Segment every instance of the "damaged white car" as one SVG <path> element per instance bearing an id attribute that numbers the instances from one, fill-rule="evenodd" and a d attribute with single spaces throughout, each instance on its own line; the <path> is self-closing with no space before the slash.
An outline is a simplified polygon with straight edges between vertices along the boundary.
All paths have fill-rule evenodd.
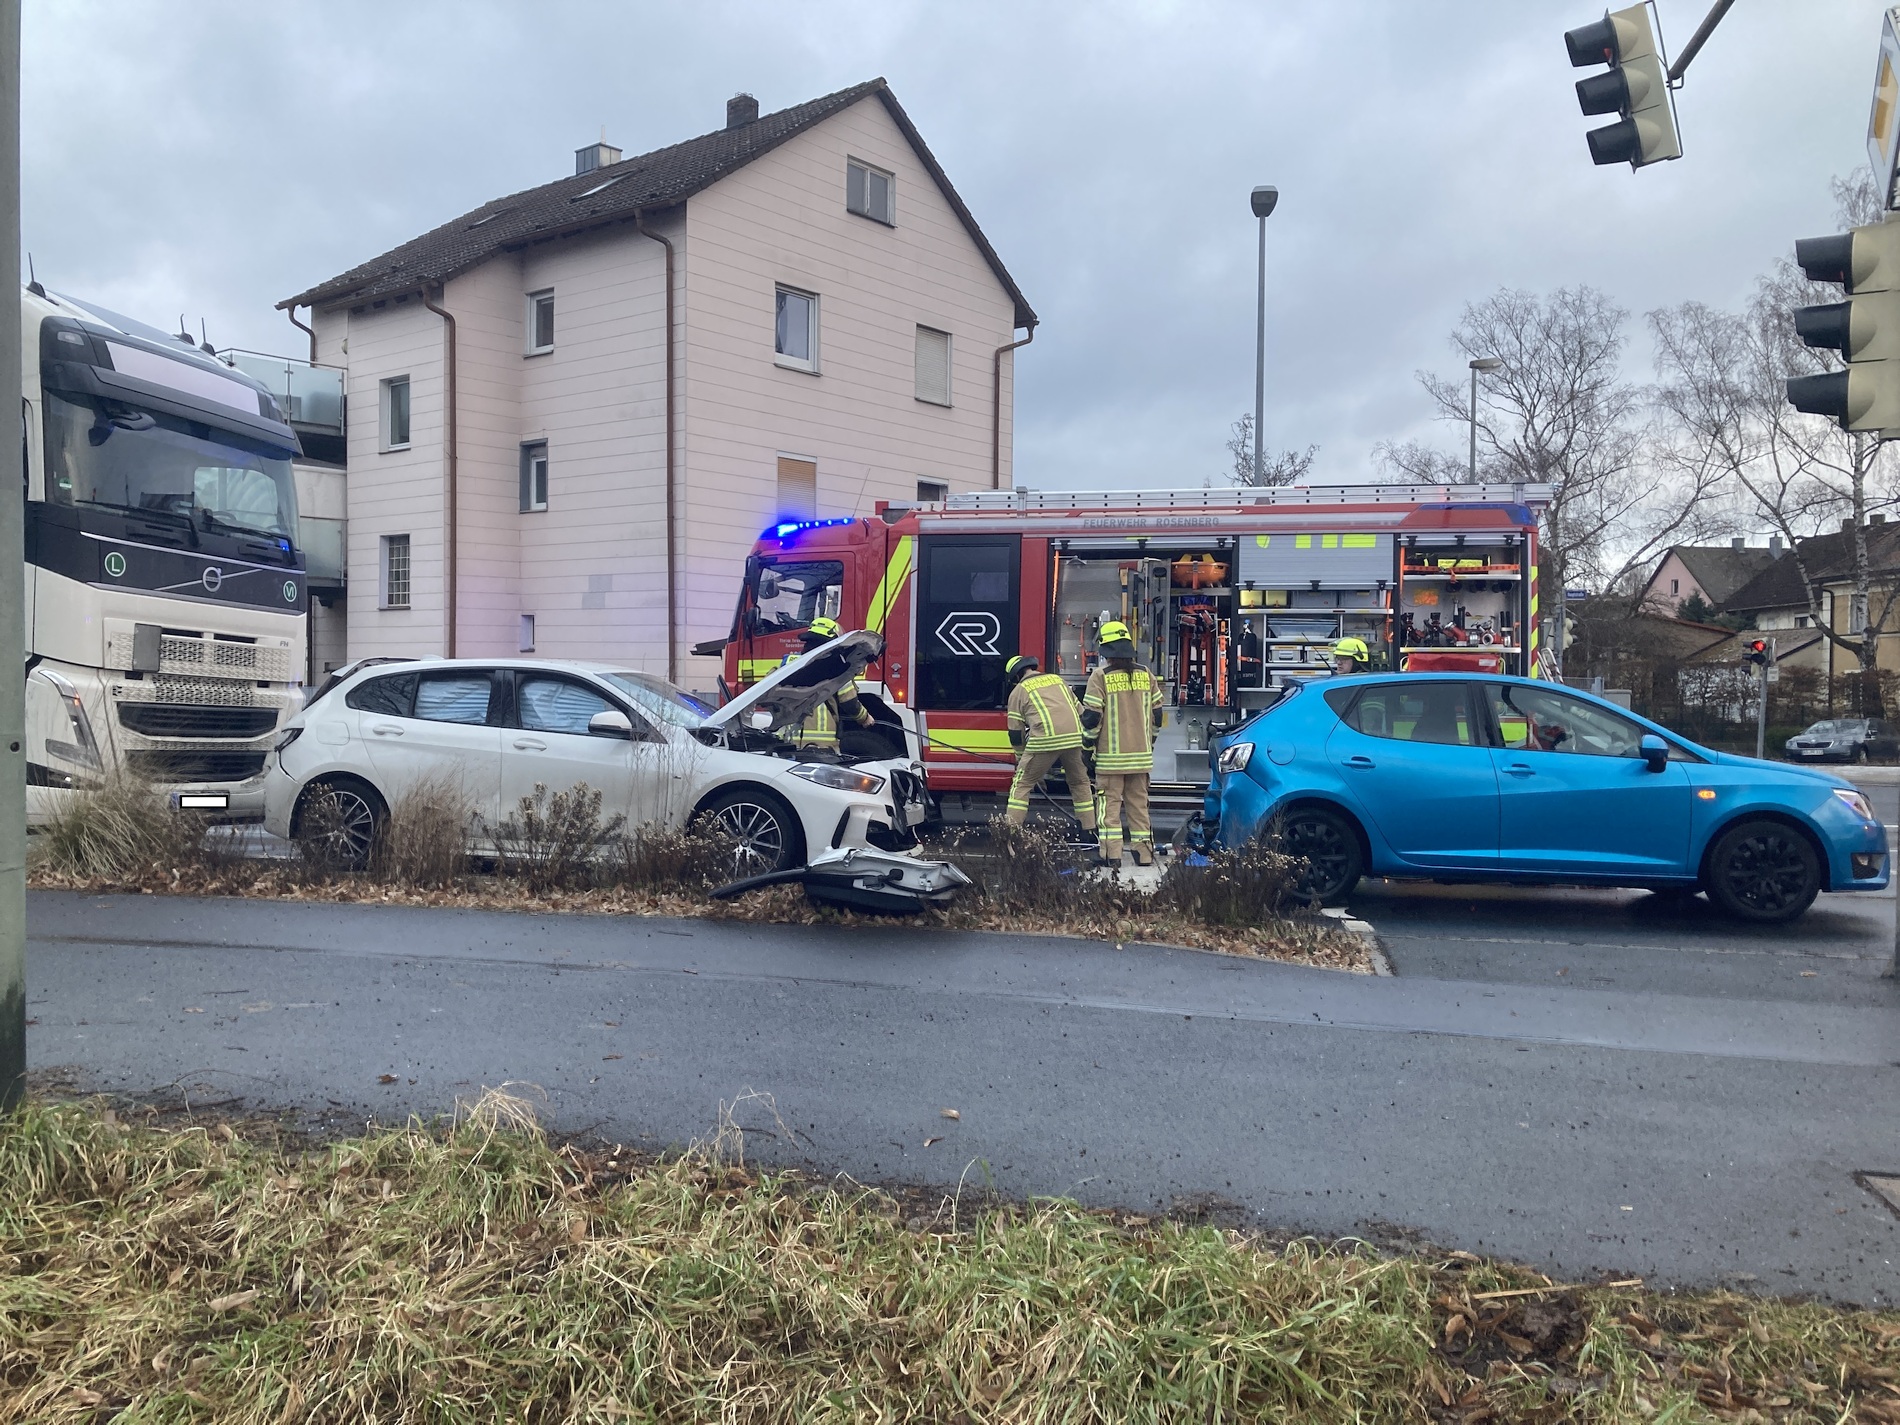
<path id="1" fill-rule="evenodd" d="M 782 734 L 858 675 L 883 647 L 880 635 L 856 631 L 832 640 L 715 709 L 659 676 L 609 665 L 522 659 L 376 660 L 344 669 L 323 685 L 281 734 L 266 771 L 266 828 L 280 836 L 297 838 L 314 797 L 329 799 L 324 828 L 348 862 L 363 865 L 391 806 L 413 791 L 445 784 L 459 791 L 473 813 L 476 845 L 540 787 L 558 793 L 582 782 L 602 793 L 604 815 L 623 814 L 629 827 L 676 829 L 706 819 L 717 823 L 735 843 L 735 877 L 790 870 L 833 851 L 861 848 L 894 853 L 911 847 L 926 811 L 922 768 L 906 759 L 862 761 L 795 747 Z"/>

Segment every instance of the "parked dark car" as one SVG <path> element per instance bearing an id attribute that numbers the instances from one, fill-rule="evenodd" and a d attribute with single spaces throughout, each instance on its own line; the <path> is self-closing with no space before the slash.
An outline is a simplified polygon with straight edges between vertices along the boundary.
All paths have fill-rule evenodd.
<path id="1" fill-rule="evenodd" d="M 1366 874 L 1458 881 L 1629 886 L 1707 892 L 1712 902 L 1742 919 L 1776 923 L 1802 914 L 1820 891 L 1873 891 L 1889 884 L 1886 834 L 1865 795 L 1836 775 L 1708 750 L 1600 698 L 1538 680 L 1411 673 L 1338 678 L 1300 688 L 1217 742 L 1216 772 L 1203 815 L 1201 844 L 1234 847 L 1268 835 L 1309 863 L 1303 889 L 1318 900 L 1338 901 Z"/>
<path id="2" fill-rule="evenodd" d="M 1889 723 L 1880 719 L 1849 718 L 1820 720 L 1785 742 L 1785 752 L 1792 761 L 1844 761 L 1865 762 L 1871 759 L 1885 760 L 1900 757 L 1900 733 Z"/>

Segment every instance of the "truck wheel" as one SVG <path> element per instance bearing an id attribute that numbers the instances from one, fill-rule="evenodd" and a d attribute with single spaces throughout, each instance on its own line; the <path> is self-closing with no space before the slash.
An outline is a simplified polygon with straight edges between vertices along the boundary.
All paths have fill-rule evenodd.
<path id="1" fill-rule="evenodd" d="M 1732 916 L 1756 923 L 1779 923 L 1797 918 L 1812 904 L 1822 886 L 1819 858 L 1806 836 L 1782 822 L 1763 820 L 1744 821 L 1724 832 L 1709 853 L 1703 878 L 1710 900 Z"/>
<path id="2" fill-rule="evenodd" d="M 341 870 L 360 871 L 367 869 L 377 839 L 387 819 L 387 809 L 381 797 L 365 783 L 350 777 L 333 777 L 310 783 L 301 795 L 293 818 L 292 833 L 307 861 Z"/>
<path id="3" fill-rule="evenodd" d="M 696 824 L 712 828 L 731 840 L 732 876 L 736 879 L 802 866 L 805 859 L 802 828 L 793 810 L 779 795 L 763 787 L 744 785 L 723 790 L 708 800 L 693 817 Z"/>
<path id="4" fill-rule="evenodd" d="M 1337 904 L 1346 898 L 1364 874 L 1364 860 L 1355 828 L 1340 814 L 1323 807 L 1306 806 L 1285 813 L 1280 837 L 1284 853 L 1307 861 L 1297 886 L 1298 895 L 1321 904 Z"/>

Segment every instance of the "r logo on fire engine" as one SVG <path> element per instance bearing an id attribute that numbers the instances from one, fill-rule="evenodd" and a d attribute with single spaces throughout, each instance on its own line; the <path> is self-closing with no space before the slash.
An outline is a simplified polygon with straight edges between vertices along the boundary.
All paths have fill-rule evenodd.
<path id="1" fill-rule="evenodd" d="M 951 612 L 938 626 L 936 635 L 940 642 L 957 656 L 997 655 L 1002 630 L 1000 621 L 995 614 L 983 611 Z"/>

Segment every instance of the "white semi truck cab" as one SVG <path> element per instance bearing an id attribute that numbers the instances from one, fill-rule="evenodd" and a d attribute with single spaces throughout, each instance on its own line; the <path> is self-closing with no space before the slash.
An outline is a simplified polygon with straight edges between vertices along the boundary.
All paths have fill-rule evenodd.
<path id="1" fill-rule="evenodd" d="M 306 657 L 307 593 L 292 469 L 299 439 L 266 385 L 177 337 L 88 303 L 28 286 L 22 294 L 28 822 L 43 823 L 73 794 L 115 775 L 134 775 L 165 787 L 176 804 L 237 822 L 262 818 L 262 770 L 280 724 L 300 706 Z"/>

